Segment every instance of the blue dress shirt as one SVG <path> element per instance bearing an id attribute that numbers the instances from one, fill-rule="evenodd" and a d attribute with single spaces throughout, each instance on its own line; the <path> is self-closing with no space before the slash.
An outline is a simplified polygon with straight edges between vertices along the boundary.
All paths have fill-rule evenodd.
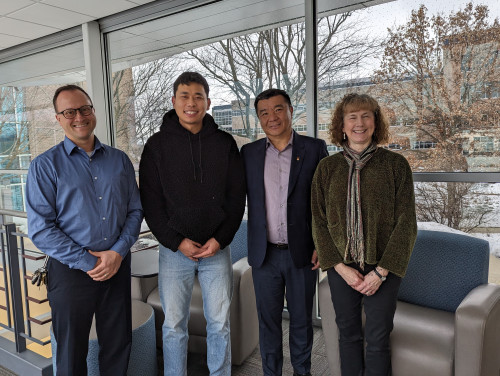
<path id="1" fill-rule="evenodd" d="M 124 258 L 138 237 L 143 216 L 139 193 L 132 164 L 124 152 L 101 143 L 95 137 L 95 148 L 90 156 L 65 136 L 65 140 L 34 159 L 30 164 L 26 186 L 26 197 L 29 235 L 33 242 L 41 251 L 74 269 L 80 269 L 86 272 L 94 268 L 98 259 L 87 251 L 115 250 Z"/>

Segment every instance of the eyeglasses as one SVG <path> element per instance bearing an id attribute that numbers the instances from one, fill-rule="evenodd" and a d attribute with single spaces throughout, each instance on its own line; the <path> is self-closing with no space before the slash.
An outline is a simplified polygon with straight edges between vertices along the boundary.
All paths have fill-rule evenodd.
<path id="1" fill-rule="evenodd" d="M 93 105 L 86 105 L 76 109 L 67 109 L 55 114 L 61 114 L 67 119 L 72 119 L 76 117 L 77 111 L 83 116 L 87 116 L 91 114 L 92 113 Z"/>

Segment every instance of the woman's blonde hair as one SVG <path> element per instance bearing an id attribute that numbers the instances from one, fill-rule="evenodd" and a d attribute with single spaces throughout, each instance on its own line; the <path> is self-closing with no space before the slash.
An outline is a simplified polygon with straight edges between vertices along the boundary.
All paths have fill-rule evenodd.
<path id="1" fill-rule="evenodd" d="M 344 116 L 348 113 L 363 110 L 373 111 L 375 118 L 375 130 L 372 139 L 377 145 L 387 143 L 389 139 L 389 125 L 377 101 L 372 97 L 370 95 L 364 94 L 351 93 L 344 96 L 341 101 L 336 104 L 329 128 L 329 133 L 331 142 L 336 145 L 341 146 L 343 139 L 343 122 Z"/>

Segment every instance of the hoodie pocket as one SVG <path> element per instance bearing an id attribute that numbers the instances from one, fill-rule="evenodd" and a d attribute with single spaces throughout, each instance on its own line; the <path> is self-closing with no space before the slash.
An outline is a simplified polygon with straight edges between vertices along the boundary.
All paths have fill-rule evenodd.
<path id="1" fill-rule="evenodd" d="M 183 235 L 184 237 L 203 244 L 212 237 L 225 218 L 225 212 L 221 207 L 207 204 L 203 207 L 186 207 L 178 208 L 175 213 L 171 217 L 168 224 L 171 228 Z"/>

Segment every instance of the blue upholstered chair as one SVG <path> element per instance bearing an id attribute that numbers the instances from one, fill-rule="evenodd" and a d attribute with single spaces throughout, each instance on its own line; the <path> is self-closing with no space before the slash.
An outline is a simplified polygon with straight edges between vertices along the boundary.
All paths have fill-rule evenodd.
<path id="1" fill-rule="evenodd" d="M 248 251 L 247 246 L 247 220 L 241 222 L 239 229 L 230 245 L 233 268 L 233 295 L 231 305 L 231 336 L 232 364 L 239 365 L 251 354 L 258 344 L 258 321 L 251 269 L 247 260 Z M 206 321 L 204 317 L 201 290 L 198 280 L 196 278 L 190 308 L 190 318 L 188 324 L 189 338 L 188 351 L 195 353 L 206 353 Z M 157 341 L 157 346 L 161 348 L 162 341 L 161 328 L 164 320 L 164 316 L 159 295 L 157 277 L 151 278 L 132 278 L 132 297 L 146 302 L 152 306 L 155 312 Z"/>
<path id="2" fill-rule="evenodd" d="M 247 239 L 247 220 L 243 220 L 234 238 L 230 245 L 231 257 L 233 265 L 239 260 L 248 256 Z"/>
<path id="3" fill-rule="evenodd" d="M 488 284 L 489 248 L 488 242 L 470 236 L 438 231 L 419 230 L 416 243 L 410 261 L 407 273 L 401 284 L 391 340 L 393 376 L 487 376 L 500 375 L 500 286 Z M 319 295 L 320 309 L 331 375 L 340 376 L 340 362 L 338 352 L 338 333 L 327 278 L 320 283 Z"/>

